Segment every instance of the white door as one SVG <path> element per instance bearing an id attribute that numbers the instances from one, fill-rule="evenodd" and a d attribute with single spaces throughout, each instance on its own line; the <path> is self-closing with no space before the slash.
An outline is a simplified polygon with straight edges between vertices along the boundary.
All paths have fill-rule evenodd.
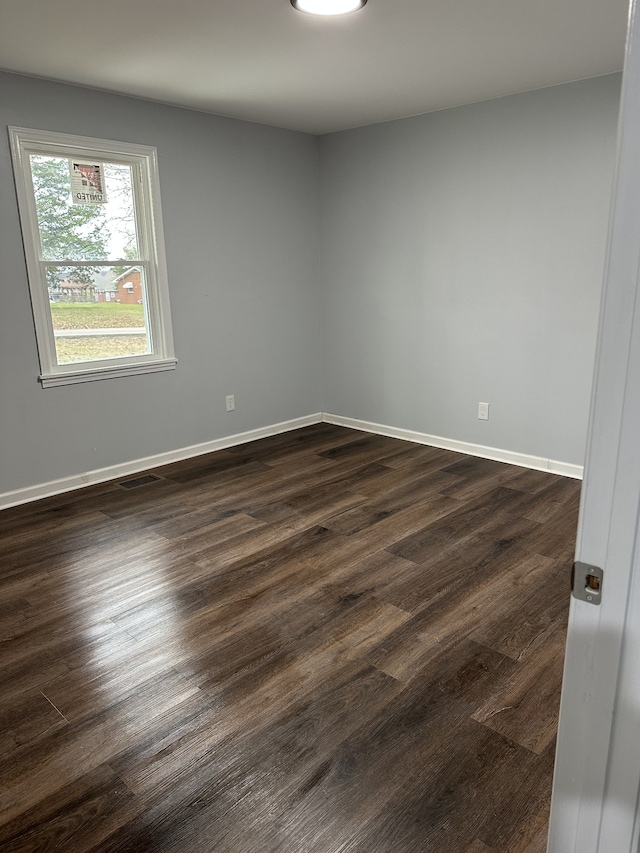
<path id="1" fill-rule="evenodd" d="M 633 0 L 622 94 L 617 179 L 614 195 L 597 356 L 576 558 L 605 570 L 600 607 L 572 599 L 570 616 L 549 839 L 549 853 L 638 853 L 638 796 L 640 789 L 640 290 L 640 24 L 636 15 L 637 0 Z"/>

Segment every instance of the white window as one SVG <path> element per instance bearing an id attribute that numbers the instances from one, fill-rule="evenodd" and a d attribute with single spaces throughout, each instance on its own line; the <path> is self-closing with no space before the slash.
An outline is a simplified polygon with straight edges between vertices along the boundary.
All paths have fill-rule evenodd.
<path id="1" fill-rule="evenodd" d="M 14 169 L 43 387 L 175 368 L 163 239 L 156 151 L 151 147 L 14 127 L 10 131 Z"/>

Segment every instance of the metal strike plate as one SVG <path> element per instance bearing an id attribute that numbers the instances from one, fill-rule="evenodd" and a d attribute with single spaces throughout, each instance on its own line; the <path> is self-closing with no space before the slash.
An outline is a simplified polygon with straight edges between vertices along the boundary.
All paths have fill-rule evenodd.
<path id="1" fill-rule="evenodd" d="M 578 599 L 594 605 L 600 605 L 602 598 L 603 576 L 603 570 L 598 567 L 577 561 L 573 567 L 573 577 L 572 588 L 573 596 Z"/>

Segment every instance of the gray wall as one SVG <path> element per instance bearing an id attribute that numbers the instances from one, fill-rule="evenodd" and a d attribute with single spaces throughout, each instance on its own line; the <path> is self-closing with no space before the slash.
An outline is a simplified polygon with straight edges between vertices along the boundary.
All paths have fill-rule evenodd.
<path id="1" fill-rule="evenodd" d="M 317 275 L 318 229 L 318 184 L 317 140 L 311 136 L 14 75 L 0 75 L 0 493 L 198 443 L 321 411 L 320 308 Z M 45 389 L 37 383 L 38 362 L 6 129 L 7 124 L 155 145 L 158 150 L 174 338 L 179 365 L 176 371 Z M 236 394 L 236 412 L 225 412 L 225 394 Z"/>
<path id="2" fill-rule="evenodd" d="M 0 74 L 0 123 L 151 144 L 158 147 L 174 335 L 179 364 L 177 371 L 42 390 L 37 381 L 38 364 L 6 130 L 0 139 L 0 493 L 179 448 L 321 411 L 578 464 L 582 464 L 614 156 L 620 77 L 615 75 L 324 137 L 319 140 L 306 135 L 14 75 Z M 477 402 L 491 403 L 490 422 L 477 421 Z M 225 413 L 224 396 L 236 394 L 237 412 Z"/>
<path id="3" fill-rule="evenodd" d="M 583 462 L 615 148 L 620 77 L 614 75 L 323 137 L 320 141 L 323 314 L 323 407 L 327 412 L 576 464 Z M 490 402 L 490 421 L 477 420 L 478 401 Z"/>

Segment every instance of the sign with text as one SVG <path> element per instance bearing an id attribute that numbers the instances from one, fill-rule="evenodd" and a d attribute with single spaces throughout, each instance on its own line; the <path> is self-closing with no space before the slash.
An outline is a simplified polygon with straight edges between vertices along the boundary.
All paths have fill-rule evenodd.
<path id="1" fill-rule="evenodd" d="M 104 164 L 82 162 L 73 159 L 69 161 L 72 197 L 74 204 L 105 204 L 107 200 L 104 182 Z"/>

